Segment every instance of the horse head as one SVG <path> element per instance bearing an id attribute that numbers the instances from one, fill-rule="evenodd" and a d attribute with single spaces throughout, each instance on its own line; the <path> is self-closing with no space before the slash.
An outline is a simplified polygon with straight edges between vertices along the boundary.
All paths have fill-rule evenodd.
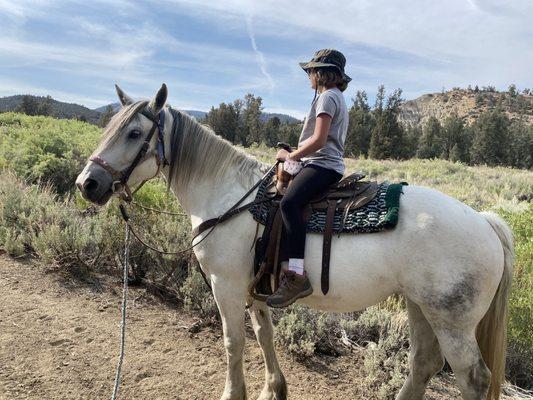
<path id="1" fill-rule="evenodd" d="M 163 126 L 159 117 L 167 100 L 167 88 L 164 83 L 152 100 L 135 102 L 115 84 L 116 90 L 122 107 L 119 112 L 113 116 L 105 129 L 102 139 L 76 180 L 76 185 L 87 200 L 99 205 L 104 205 L 114 195 L 120 194 L 128 197 L 132 195 L 129 188 L 141 184 L 157 175 L 165 161 L 162 133 Z"/>

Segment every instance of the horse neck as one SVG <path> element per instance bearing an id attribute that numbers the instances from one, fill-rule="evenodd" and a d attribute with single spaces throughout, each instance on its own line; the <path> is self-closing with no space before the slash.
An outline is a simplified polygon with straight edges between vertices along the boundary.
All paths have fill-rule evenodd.
<path id="1" fill-rule="evenodd" d="M 239 165 L 234 163 L 224 172 L 215 178 L 208 176 L 199 176 L 184 187 L 180 187 L 179 179 L 172 179 L 171 189 L 178 199 L 181 205 L 191 218 L 192 225 L 195 226 L 202 221 L 219 216 L 225 212 L 245 194 L 256 181 L 263 175 L 260 163 L 251 173 L 250 182 L 242 183 L 249 179 L 243 179 Z M 170 138 L 173 133 L 171 129 L 173 120 L 170 111 L 166 110 L 169 122 L 165 129 L 165 143 L 171 143 Z M 202 152 L 195 148 L 187 149 L 197 154 L 190 154 L 201 163 L 212 155 L 206 152 Z M 162 172 L 166 180 L 170 179 L 170 167 L 164 167 Z M 253 200 L 255 193 L 251 193 L 245 202 Z M 212 135 L 212 140 L 223 140 L 217 136 Z M 166 149 L 169 156 L 172 149 L 168 145 Z M 238 151 L 232 148 L 228 151 Z M 180 171 L 178 164 L 177 174 Z M 218 166 L 214 165 L 214 171 Z"/>

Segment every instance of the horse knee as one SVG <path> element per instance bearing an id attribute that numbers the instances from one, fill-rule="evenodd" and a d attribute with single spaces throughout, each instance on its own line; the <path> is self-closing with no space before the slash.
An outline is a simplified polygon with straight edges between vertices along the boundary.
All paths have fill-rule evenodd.
<path id="1" fill-rule="evenodd" d="M 224 345 L 226 350 L 230 355 L 235 356 L 242 352 L 244 345 L 244 338 L 226 337 L 224 339 Z"/>
<path id="2" fill-rule="evenodd" d="M 264 339 L 268 339 L 272 331 L 268 327 L 263 324 L 258 324 L 253 327 L 254 329 L 255 334 L 260 344 L 262 344 L 264 340 Z"/>

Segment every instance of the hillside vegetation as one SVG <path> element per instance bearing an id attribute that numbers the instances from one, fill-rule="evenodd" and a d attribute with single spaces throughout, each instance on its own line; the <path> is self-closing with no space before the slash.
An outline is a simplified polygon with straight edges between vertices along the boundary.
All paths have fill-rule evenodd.
<path id="1" fill-rule="evenodd" d="M 86 203 L 73 188 L 74 179 L 99 140 L 99 133 L 95 126 L 78 121 L 58 121 L 49 117 L 34 117 L 13 113 L 0 114 L 0 249 L 13 257 L 34 257 L 83 278 L 98 270 L 120 276 L 120 258 L 123 236 L 123 227 L 114 202 L 99 210 Z M 381 160 L 347 159 L 347 172 L 363 171 L 370 179 L 400 181 L 432 187 L 450 195 L 478 210 L 495 210 L 510 224 L 514 232 L 517 257 L 510 305 L 509 338 L 510 347 L 507 369 L 508 379 L 526 388 L 533 389 L 533 262 L 533 209 L 531 202 L 533 191 L 533 172 L 505 167 L 468 166 L 462 163 L 436 159 Z M 316 353 L 337 354 L 349 343 L 368 347 L 364 365 L 367 389 L 375 390 L 381 399 L 389 399 L 401 384 L 407 370 L 408 333 L 402 299 L 392 298 L 383 304 L 369 308 L 366 312 L 331 316 L 297 306 L 275 313 L 277 324 L 277 340 L 300 357 L 311 357 Z M 131 251 L 132 265 L 138 273 L 144 271 L 148 280 L 157 283 L 186 309 L 193 310 L 205 318 L 214 318 L 216 311 L 213 301 L 196 270 L 197 264 L 191 253 L 176 259 L 149 252 L 134 240 Z M 185 217 L 160 219 L 157 215 L 133 212 L 133 222 L 148 239 L 157 238 L 158 246 L 168 249 L 185 248 L 190 238 L 190 223 Z M 150 206 L 181 210 L 178 202 L 171 196 L 167 196 L 161 180 L 146 185 L 138 194 L 138 200 Z M 245 151 L 270 164 L 274 159 L 275 149 L 262 145 L 254 145 Z"/>
<path id="2" fill-rule="evenodd" d="M 507 92 L 499 92 L 490 87 L 480 89 L 476 87 L 464 89 L 457 88 L 439 93 L 424 94 L 416 99 L 406 101 L 401 108 L 400 121 L 413 124 L 423 124 L 431 117 L 437 118 L 441 124 L 451 115 L 456 115 L 467 123 L 472 123 L 484 112 L 488 111 L 501 104 L 507 117 L 511 120 L 522 118 L 529 124 L 533 124 L 533 93 L 527 89 L 520 94 L 515 86 L 511 85 Z"/>

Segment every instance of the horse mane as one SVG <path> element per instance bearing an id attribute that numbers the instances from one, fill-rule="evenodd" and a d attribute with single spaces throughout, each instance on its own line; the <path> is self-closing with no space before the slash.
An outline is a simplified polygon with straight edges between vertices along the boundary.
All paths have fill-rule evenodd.
<path id="1" fill-rule="evenodd" d="M 269 167 L 233 145 L 229 141 L 219 136 L 206 124 L 200 123 L 193 117 L 185 113 L 168 107 L 174 118 L 179 118 L 179 122 L 175 124 L 175 129 L 171 133 L 170 148 L 169 175 L 168 186 L 175 183 L 182 187 L 186 187 L 192 182 L 199 178 L 210 178 L 214 182 L 231 168 L 235 170 L 236 178 L 244 186 L 251 186 L 256 181 L 255 173 L 258 168 L 263 174 Z"/>

